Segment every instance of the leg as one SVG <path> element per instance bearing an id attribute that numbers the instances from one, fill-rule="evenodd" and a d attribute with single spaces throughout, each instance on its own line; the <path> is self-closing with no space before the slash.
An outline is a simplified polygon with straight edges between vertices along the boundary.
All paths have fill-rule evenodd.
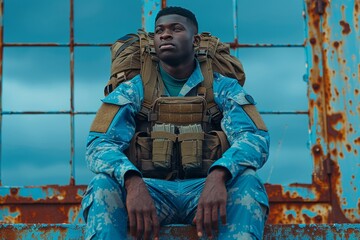
<path id="1" fill-rule="evenodd" d="M 228 194 L 227 205 L 227 225 L 222 225 L 219 219 L 219 232 L 217 238 L 221 240 L 226 239 L 262 239 L 263 232 L 268 212 L 268 198 L 263 185 L 253 170 L 248 170 L 240 176 L 235 177 L 231 183 L 227 185 Z M 184 223 L 191 224 L 196 212 L 198 201 L 205 183 L 205 179 L 195 179 L 193 180 L 187 180 L 181 183 L 181 189 L 182 197 L 180 198 L 183 204 L 181 212 L 186 216 L 183 217 Z"/>
<path id="2" fill-rule="evenodd" d="M 82 207 L 85 221 L 87 222 L 85 238 L 86 240 L 93 239 L 126 239 L 127 233 L 127 221 L 128 219 L 125 207 L 125 192 L 115 180 L 105 174 L 97 174 L 90 183 L 82 201 Z"/>
<path id="3" fill-rule="evenodd" d="M 105 174 L 97 174 L 90 183 L 83 199 L 82 204 L 82 208 L 85 220 L 87 224 L 86 231 L 86 240 L 91 239 L 127 239 L 127 232 L 128 216 L 125 205 L 126 201 L 126 191 L 112 178 Z M 163 225 L 176 222 L 176 206 L 174 203 L 174 197 L 171 190 L 175 190 L 174 183 L 172 182 L 154 179 L 149 179 L 143 178 L 148 187 L 149 192 L 153 199 L 157 212 L 160 224 Z"/>
<path id="4" fill-rule="evenodd" d="M 268 212 L 268 198 L 264 187 L 254 170 L 248 170 L 243 174 L 235 178 L 227 187 L 228 191 L 227 214 L 227 225 L 220 225 L 220 229 L 218 239 L 262 239 L 265 224 Z"/>

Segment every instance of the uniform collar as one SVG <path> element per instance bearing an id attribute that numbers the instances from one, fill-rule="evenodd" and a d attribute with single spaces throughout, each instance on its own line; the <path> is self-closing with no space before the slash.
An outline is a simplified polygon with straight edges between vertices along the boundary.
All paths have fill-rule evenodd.
<path id="1" fill-rule="evenodd" d="M 204 78 L 201 71 L 200 65 L 197 59 L 195 59 L 196 63 L 196 66 L 193 72 L 190 76 L 187 81 L 182 88 L 179 93 L 179 96 L 186 96 L 186 94 L 187 94 L 200 83 L 204 81 Z"/>

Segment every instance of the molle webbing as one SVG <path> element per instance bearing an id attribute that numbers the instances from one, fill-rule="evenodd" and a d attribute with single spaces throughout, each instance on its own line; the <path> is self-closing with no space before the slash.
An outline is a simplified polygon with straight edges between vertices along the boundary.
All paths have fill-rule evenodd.
<path id="1" fill-rule="evenodd" d="M 171 123 L 179 125 L 185 125 L 197 123 L 209 123 L 209 117 L 206 113 L 206 101 L 203 97 L 199 96 L 193 97 L 161 97 L 155 100 L 151 111 L 148 119 L 150 122 L 163 123 Z"/>

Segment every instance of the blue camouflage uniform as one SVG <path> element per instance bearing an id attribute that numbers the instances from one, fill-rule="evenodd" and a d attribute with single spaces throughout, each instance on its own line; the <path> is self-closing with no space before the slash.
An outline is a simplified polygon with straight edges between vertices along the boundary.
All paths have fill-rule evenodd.
<path id="1" fill-rule="evenodd" d="M 214 73 L 213 89 L 215 101 L 223 115 L 221 126 L 229 141 L 230 147 L 221 158 L 214 162 L 209 171 L 216 166 L 224 167 L 232 174 L 226 185 L 228 193 L 227 206 L 227 223 L 219 226 L 218 239 L 261 239 L 268 212 L 268 198 L 264 186 L 256 174 L 256 170 L 262 167 L 268 158 L 269 144 L 269 132 L 258 129 L 241 105 L 254 104 L 252 99 L 237 82 L 237 80 Z M 125 204 L 126 194 L 124 186 L 124 176 L 127 171 L 139 171 L 128 159 L 124 153 L 135 131 L 135 116 L 140 110 L 144 97 L 143 84 L 139 74 L 132 79 L 121 84 L 110 94 L 101 101 L 120 106 L 106 133 L 92 132 L 88 136 L 86 156 L 89 167 L 96 175 L 89 185 L 82 202 L 83 215 L 87 223 L 86 234 L 86 239 L 127 239 L 127 229 L 128 218 Z M 167 181 L 158 179 L 143 178 L 154 201 L 158 216 L 161 225 L 174 224 L 191 224 L 195 216 L 198 201 L 205 182 L 206 178 Z M 196 68 L 181 90 L 178 96 L 185 96 L 204 79 L 198 63 Z"/>

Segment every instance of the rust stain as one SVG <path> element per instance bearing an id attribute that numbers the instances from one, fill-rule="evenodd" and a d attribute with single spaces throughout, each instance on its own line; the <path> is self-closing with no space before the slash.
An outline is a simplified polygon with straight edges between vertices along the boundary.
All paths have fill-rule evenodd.
<path id="1" fill-rule="evenodd" d="M 344 127 L 342 126 L 343 127 L 339 130 L 336 129 L 335 126 L 340 123 L 341 123 L 343 126 L 345 121 L 344 120 L 343 113 L 335 113 L 327 117 L 327 130 L 328 136 L 332 137 L 334 141 L 335 140 L 340 141 L 345 141 L 345 135 L 344 131 L 345 131 Z"/>
<path id="2" fill-rule="evenodd" d="M 18 193 L 18 188 L 12 188 L 11 187 L 10 192 L 12 195 L 17 195 Z"/>
<path id="3" fill-rule="evenodd" d="M 34 204 L 22 206 L 10 206 L 10 212 L 16 214 L 15 217 L 9 216 L 5 216 L 2 223 L 12 223 L 10 224 L 19 223 L 65 223 L 69 222 L 70 216 L 68 216 L 68 212 L 80 212 L 80 202 L 75 205 L 77 206 L 66 205 L 62 206 L 49 204 Z"/>
<path id="4" fill-rule="evenodd" d="M 309 43 L 310 41 L 311 45 L 315 45 L 316 44 L 316 40 L 313 36 L 311 39 L 310 37 Z"/>
<path id="5" fill-rule="evenodd" d="M 357 0 L 354 7 L 355 11 L 354 12 L 355 27 L 357 32 L 359 31 L 359 23 L 358 25 L 359 21 L 359 6 Z"/>
<path id="6" fill-rule="evenodd" d="M 332 148 L 332 152 L 331 150 L 332 155 L 336 156 L 338 153 L 337 149 L 335 147 L 333 150 Z"/>
<path id="7" fill-rule="evenodd" d="M 4 237 L 5 236 L 8 238 L 6 239 L 12 240 L 16 240 L 16 239 L 18 240 L 19 238 L 20 237 L 17 229 L 15 231 L 11 229 L 2 229 L 1 231 Z"/>
<path id="8" fill-rule="evenodd" d="M 360 145 L 360 137 L 359 137 L 355 139 L 354 142 L 356 145 Z"/>
<path id="9" fill-rule="evenodd" d="M 333 45 L 334 47 L 334 48 L 338 49 L 338 48 L 340 44 L 338 41 L 334 41 Z"/>
<path id="10" fill-rule="evenodd" d="M 349 34 L 351 31 L 351 29 L 349 23 L 348 23 L 343 20 L 342 21 L 341 19 L 340 24 L 342 27 L 343 28 L 342 33 L 345 35 Z"/>
<path id="11" fill-rule="evenodd" d="M 313 82 L 312 87 L 315 93 L 317 93 L 320 89 L 320 84 L 318 83 L 314 83 Z"/>
<path id="12" fill-rule="evenodd" d="M 85 191 L 86 186 L 82 185 L 74 186 L 65 186 L 49 185 L 40 188 L 41 194 L 37 188 L 35 192 L 39 194 L 38 198 L 34 198 L 28 195 L 22 196 L 23 191 L 16 187 L 10 188 L 8 195 L 0 197 L 0 209 L 7 210 L 12 214 L 2 219 L 7 223 L 49 223 L 70 222 L 74 218 L 73 213 L 78 213 L 80 210 L 81 192 Z M 23 189 L 25 192 L 30 193 L 32 189 L 31 187 Z"/>
<path id="13" fill-rule="evenodd" d="M 161 8 L 164 9 L 167 5 L 167 0 L 162 0 L 161 3 Z"/>
<path id="14" fill-rule="evenodd" d="M 350 144 L 346 144 L 346 148 L 348 152 L 351 152 L 352 148 Z"/>
<path id="15" fill-rule="evenodd" d="M 340 196 L 342 191 L 341 182 L 341 176 L 342 174 L 339 166 L 337 162 L 330 159 L 333 171 L 333 172 L 331 176 L 330 185 L 331 195 L 332 215 L 332 217 L 330 223 L 345 223 L 349 222 L 349 220 L 346 216 L 341 206 L 339 196 Z M 352 220 L 356 219 L 355 216 Z"/>
<path id="16" fill-rule="evenodd" d="M 36 224 L 29 226 L 15 226 L 9 225 L 0 229 L 1 233 L 1 236 L 6 236 L 6 240 L 12 240 L 29 239 L 27 238 L 36 239 L 55 239 L 53 238 L 60 239 L 68 239 L 69 237 L 69 229 L 60 225 L 53 225 L 53 226 L 42 224 Z"/>
<path id="17" fill-rule="evenodd" d="M 317 65 L 319 62 L 319 58 L 317 54 L 314 54 L 314 61 Z"/>
<path id="18" fill-rule="evenodd" d="M 328 204 L 320 204 L 322 203 L 316 204 L 306 203 L 302 204 L 292 203 L 282 203 L 278 204 L 273 204 L 270 209 L 269 220 L 268 218 L 267 224 L 317 224 L 327 222 L 331 215 L 328 209 L 330 208 Z M 305 213 L 307 212 L 312 212 L 311 216 Z"/>
<path id="19" fill-rule="evenodd" d="M 85 190 L 86 186 L 81 185 L 73 186 L 70 185 L 66 186 L 49 185 L 41 187 L 42 191 L 46 196 L 46 198 L 38 199 L 40 200 L 35 200 L 31 197 L 25 197 L 19 195 L 19 188 L 11 188 L 10 191 L 11 194 L 3 197 L 0 199 L 0 203 L 48 203 L 46 202 L 55 203 L 62 203 L 60 202 L 69 203 L 73 203 L 78 202 L 81 198 L 78 193 L 78 189 Z"/>

